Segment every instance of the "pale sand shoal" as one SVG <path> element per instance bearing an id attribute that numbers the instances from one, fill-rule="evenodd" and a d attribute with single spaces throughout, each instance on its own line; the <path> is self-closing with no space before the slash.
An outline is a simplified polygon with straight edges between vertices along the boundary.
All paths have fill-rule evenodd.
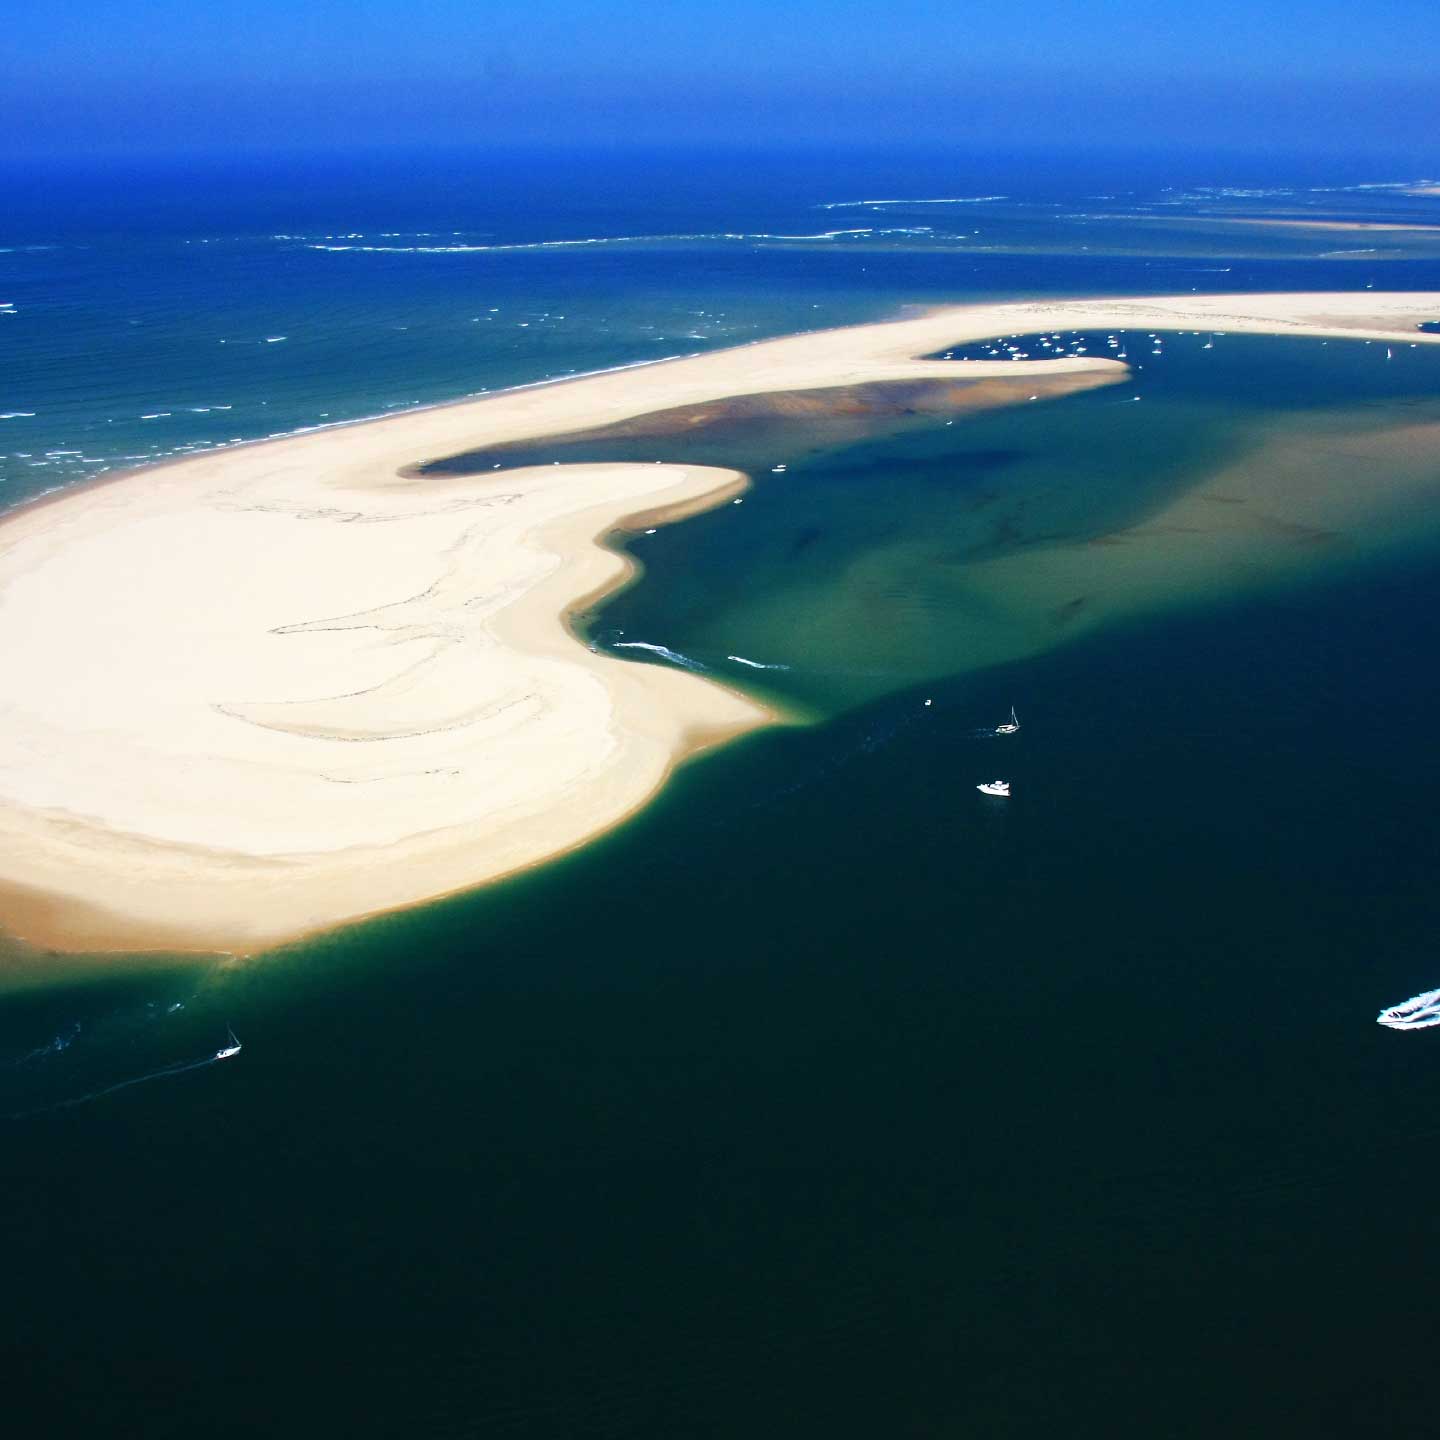
<path id="1" fill-rule="evenodd" d="M 55 497 L 0 521 L 0 928 L 40 946 L 79 950 L 254 950 L 319 929 L 466 888 L 564 852 L 614 825 L 651 797 L 679 758 L 779 718 L 750 697 L 695 674 L 593 654 L 572 635 L 564 617 L 625 578 L 627 562 L 597 542 L 620 523 L 651 524 L 721 502 L 747 483 L 737 472 L 671 464 L 577 464 L 458 477 L 402 478 L 399 472 L 427 459 L 729 397 L 910 379 L 1027 376 L 1043 395 L 1124 379 L 1126 367 L 1105 359 L 959 363 L 914 358 L 990 336 L 1067 328 L 1193 329 L 1421 340 L 1413 325 L 1440 315 L 1440 296 L 1366 294 L 1104 300 L 955 307 L 888 324 L 806 334 L 198 456 Z"/>
<path id="2" fill-rule="evenodd" d="M 1321 231 L 1356 232 L 1404 232 L 1433 233 L 1440 230 L 1440 224 L 1388 222 L 1289 219 L 1280 218 L 1207 217 L 1211 222 L 1232 225 Z"/>

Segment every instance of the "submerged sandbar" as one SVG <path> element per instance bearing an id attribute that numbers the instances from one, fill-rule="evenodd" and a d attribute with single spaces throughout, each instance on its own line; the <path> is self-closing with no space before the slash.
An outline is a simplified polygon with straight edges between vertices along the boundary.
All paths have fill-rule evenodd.
<path id="1" fill-rule="evenodd" d="M 640 436 L 705 423 L 711 406 L 730 421 L 809 406 L 866 405 L 866 387 L 941 385 L 959 408 L 987 408 L 1123 380 L 1127 367 L 1105 358 L 964 362 L 920 358 L 971 340 L 1040 330 L 1136 327 L 1354 336 L 1437 342 L 1414 327 L 1440 313 L 1440 297 L 1368 293 L 1048 302 L 948 308 L 907 320 L 790 337 L 197 456 L 56 497 L 0 521 L 0 639 L 5 656 L 0 732 L 0 929 L 54 949 L 252 951 L 298 935 L 476 885 L 563 852 L 614 825 L 644 802 L 685 755 L 778 718 L 749 696 L 694 674 L 592 653 L 572 635 L 565 617 L 624 580 L 628 562 L 598 542 L 622 523 L 653 525 L 722 502 L 748 483 L 739 471 L 697 465 L 584 462 L 453 474 L 433 462 L 618 428 Z"/>

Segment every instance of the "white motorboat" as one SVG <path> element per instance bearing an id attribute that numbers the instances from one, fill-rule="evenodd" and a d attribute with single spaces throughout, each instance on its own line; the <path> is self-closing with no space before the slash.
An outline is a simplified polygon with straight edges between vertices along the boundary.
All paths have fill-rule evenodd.
<path id="1" fill-rule="evenodd" d="M 1010 782 L 1002 780 L 995 781 L 978 784 L 976 788 L 983 794 L 1001 797 L 1010 797 Z"/>
<path id="2" fill-rule="evenodd" d="M 1440 1026 L 1440 990 L 1433 990 L 1416 996 L 1405 1002 L 1381 1012 L 1376 1022 L 1385 1027 L 1399 1030 L 1422 1029 Z"/>

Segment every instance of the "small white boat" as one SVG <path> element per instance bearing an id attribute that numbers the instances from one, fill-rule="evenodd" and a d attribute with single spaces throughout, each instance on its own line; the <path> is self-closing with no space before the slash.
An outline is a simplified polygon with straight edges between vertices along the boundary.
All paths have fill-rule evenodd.
<path id="1" fill-rule="evenodd" d="M 1400 1030 L 1434 1028 L 1440 1025 L 1440 990 L 1433 990 L 1416 996 L 1405 1002 L 1381 1012 L 1377 1018 L 1377 1023 L 1388 1028 Z"/>
<path id="2" fill-rule="evenodd" d="M 993 796 L 1004 797 L 1010 797 L 1010 782 L 1002 780 L 995 781 L 978 784 L 976 788 L 982 793 Z"/>
<path id="3" fill-rule="evenodd" d="M 1008 735 L 1017 733 L 1020 727 L 1014 707 L 1012 705 L 1009 720 L 996 727 L 994 731 L 995 735 Z"/>
<path id="4" fill-rule="evenodd" d="M 232 1029 L 227 1028 L 229 1043 L 215 1053 L 214 1060 L 220 1060 L 231 1058 L 241 1052 L 242 1047 Z"/>

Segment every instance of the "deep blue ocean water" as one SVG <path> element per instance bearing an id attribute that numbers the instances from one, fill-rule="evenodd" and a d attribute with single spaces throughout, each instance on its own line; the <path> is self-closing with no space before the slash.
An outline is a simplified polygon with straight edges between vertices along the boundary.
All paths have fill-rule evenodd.
<path id="1" fill-rule="evenodd" d="M 512 882 L 238 964 L 154 961 L 91 972 L 30 956 L 0 999 L 3 1170 L 8 1432 L 27 1435 L 827 1436 L 1422 1436 L 1432 1432 L 1440 1037 L 1380 1029 L 1375 1012 L 1440 982 L 1435 876 L 1440 714 L 1440 454 L 1355 444 L 1440 418 L 1436 355 L 1335 343 L 1175 337 L 1128 389 L 805 449 L 736 507 L 630 540 L 645 576 L 588 621 L 598 644 L 643 635 L 721 668 L 729 650 L 792 667 L 751 678 L 813 717 L 685 766 L 651 808 L 601 842 Z M 1230 222 L 1295 214 L 1434 223 L 1440 203 L 1361 185 L 1400 177 L 1334 166 L 815 156 L 770 160 L 537 156 L 13 175 L 0 249 L 1 504 L 175 451 L 976 295 L 1440 287 L 1440 249 L 1421 232 L 1283 232 Z M 233 1061 L 191 1069 L 233 1028 L 245 1047 Z M 982 735 L 1014 702 L 1024 726 L 1012 741 Z M 995 805 L 973 788 L 1003 770 L 1016 793 Z M 1312 478 L 1301 492 L 1265 488 L 1292 462 Z"/>
<path id="2" fill-rule="evenodd" d="M 0 505 L 51 487 L 196 447 L 254 438 L 597 368 L 719 347 L 772 334 L 887 316 L 907 304 L 990 296 L 1298 288 L 1423 288 L 1440 254 L 1440 241 L 1414 232 L 1373 232 L 1357 237 L 1231 227 L 1234 215 L 1335 214 L 1392 222 L 1433 220 L 1434 202 L 1389 190 L 1316 188 L 1366 184 L 1364 171 L 1268 167 L 1226 184 L 1220 162 L 1092 161 L 1083 166 L 1030 157 L 961 166 L 942 157 L 525 156 L 478 158 L 377 157 L 366 161 L 147 165 L 119 169 L 0 169 L 7 204 L 0 236 L 0 416 Z"/>

